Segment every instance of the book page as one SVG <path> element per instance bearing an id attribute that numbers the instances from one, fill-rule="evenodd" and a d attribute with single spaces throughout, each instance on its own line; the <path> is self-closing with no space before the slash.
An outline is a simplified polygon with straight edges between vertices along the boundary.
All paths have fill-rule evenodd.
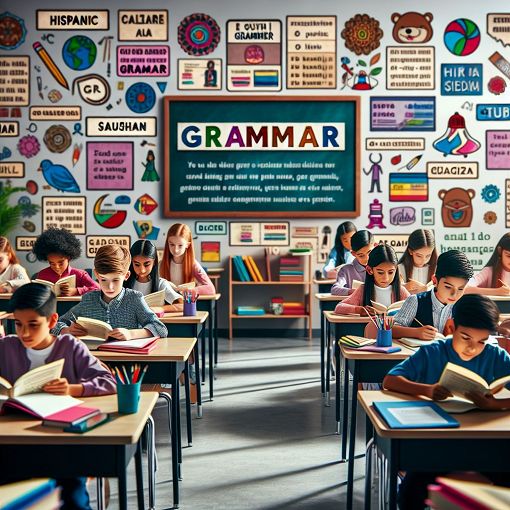
<path id="1" fill-rule="evenodd" d="M 417 407 L 403 407 L 387 408 L 387 411 L 391 413 L 402 425 L 415 426 L 425 425 L 432 423 L 440 425 L 441 424 L 448 424 L 449 422 L 430 407 L 422 406 Z"/>
<path id="2" fill-rule="evenodd" d="M 32 370 L 19 377 L 10 391 L 10 396 L 15 397 L 40 391 L 45 384 L 60 377 L 62 373 L 64 363 L 64 359 L 60 359 Z"/>
<path id="3" fill-rule="evenodd" d="M 489 386 L 489 387 L 492 393 L 493 391 L 494 390 L 498 390 L 510 382 L 510 375 L 509 375 L 498 379 L 492 382 Z"/>
<path id="4" fill-rule="evenodd" d="M 474 392 L 483 394 L 487 393 L 488 388 L 486 384 L 482 384 L 480 377 L 473 373 L 479 380 L 472 379 L 447 368 L 446 367 L 439 381 L 439 384 L 446 388 L 454 395 L 462 397 L 465 397 L 467 393 Z"/>
<path id="5" fill-rule="evenodd" d="M 105 339 L 113 329 L 110 325 L 105 322 L 96 319 L 92 319 L 83 317 L 78 317 L 75 322 L 87 330 L 87 336 L 97 337 Z"/>
<path id="6" fill-rule="evenodd" d="M 84 402 L 68 395 L 54 395 L 46 393 L 31 393 L 33 394 L 20 396 L 13 400 L 13 407 L 19 407 L 15 404 L 21 404 L 21 406 L 26 408 L 42 418 L 80 404 Z"/>
<path id="7" fill-rule="evenodd" d="M 164 306 L 165 302 L 165 291 L 163 290 L 159 290 L 161 291 L 154 292 L 145 296 L 144 297 L 144 298 L 146 302 L 149 307 L 159 307 Z"/>

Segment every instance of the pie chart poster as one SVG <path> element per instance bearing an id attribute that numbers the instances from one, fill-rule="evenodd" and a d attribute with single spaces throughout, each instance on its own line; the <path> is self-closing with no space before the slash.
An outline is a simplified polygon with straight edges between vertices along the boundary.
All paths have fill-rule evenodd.
<path id="1" fill-rule="evenodd" d="M 165 97 L 165 217 L 182 216 L 222 217 L 229 213 L 239 217 L 354 217 L 359 216 L 360 170 L 359 139 L 359 97 L 275 97 L 245 96 L 241 98 L 201 97 L 191 98 Z"/>

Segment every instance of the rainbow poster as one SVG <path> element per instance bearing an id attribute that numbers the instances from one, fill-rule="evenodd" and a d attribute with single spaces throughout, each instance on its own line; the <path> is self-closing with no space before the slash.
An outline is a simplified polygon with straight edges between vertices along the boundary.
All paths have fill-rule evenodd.
<path id="1" fill-rule="evenodd" d="M 428 178 L 426 173 L 390 173 L 389 178 L 389 200 L 395 202 L 423 202 L 428 201 Z"/>

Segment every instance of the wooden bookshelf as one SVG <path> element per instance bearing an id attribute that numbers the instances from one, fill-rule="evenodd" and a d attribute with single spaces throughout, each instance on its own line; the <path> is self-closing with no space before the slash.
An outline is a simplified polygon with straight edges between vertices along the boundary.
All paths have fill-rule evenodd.
<path id="1" fill-rule="evenodd" d="M 229 339 L 233 340 L 233 321 L 244 319 L 304 319 L 305 325 L 305 332 L 308 331 L 308 337 L 311 341 L 312 335 L 312 262 L 311 257 L 312 253 L 290 253 L 287 255 L 282 255 L 274 256 L 268 255 L 272 280 L 268 280 L 265 257 L 257 257 L 255 261 L 264 280 L 265 281 L 240 281 L 233 278 L 236 273 L 232 256 L 229 257 Z M 262 288 L 268 286 L 273 289 L 275 285 L 279 287 L 278 293 L 285 297 L 286 286 L 294 289 L 302 287 L 298 299 L 304 302 L 307 313 L 303 314 L 281 314 L 279 315 L 268 312 L 271 295 Z M 264 307 L 267 312 L 263 315 L 241 315 L 235 312 L 238 305 L 251 305 L 247 302 L 240 304 L 238 298 L 235 294 L 239 286 L 259 286 L 263 295 L 267 295 Z M 302 264 L 304 281 L 294 282 L 285 282 L 274 280 L 279 274 L 279 260 L 280 256 L 299 256 L 304 258 Z M 295 290 L 291 301 L 296 300 Z"/>

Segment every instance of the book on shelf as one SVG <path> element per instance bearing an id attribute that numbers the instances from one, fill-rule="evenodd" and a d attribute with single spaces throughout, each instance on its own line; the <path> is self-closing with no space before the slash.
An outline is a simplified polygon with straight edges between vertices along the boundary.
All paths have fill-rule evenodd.
<path id="1" fill-rule="evenodd" d="M 266 313 L 264 308 L 255 306 L 238 306 L 237 309 L 237 315 L 256 316 L 265 315 Z"/>
<path id="2" fill-rule="evenodd" d="M 149 294 L 144 296 L 144 299 L 149 307 L 160 307 L 165 305 L 165 292 L 164 290 L 160 290 Z"/>
<path id="3" fill-rule="evenodd" d="M 60 507 L 60 492 L 56 485 L 55 480 L 49 479 L 31 479 L 0 486 L 0 508 L 6 510 L 53 510 Z"/>
<path id="4" fill-rule="evenodd" d="M 398 341 L 403 344 L 410 348 L 415 349 L 425 345 L 429 345 L 432 342 L 438 340 L 444 340 L 448 338 L 439 332 L 437 332 L 435 338 L 430 340 L 425 340 L 416 338 L 406 337 L 399 338 Z"/>
<path id="5" fill-rule="evenodd" d="M 262 282 L 263 280 L 258 269 L 254 260 L 251 256 L 243 256 L 242 258 L 244 263 L 247 268 L 252 281 L 257 282 Z"/>
<path id="6" fill-rule="evenodd" d="M 381 303 L 371 300 L 372 307 L 375 309 L 378 314 L 387 314 L 393 311 L 395 311 L 401 308 L 405 300 L 395 301 L 397 302 L 392 303 L 388 306 L 385 305 Z"/>
<path id="7" fill-rule="evenodd" d="M 262 276 L 262 274 L 257 264 L 253 258 L 254 257 L 250 256 L 248 257 L 256 274 L 257 278 L 259 282 L 263 282 L 264 280 Z"/>
<path id="8" fill-rule="evenodd" d="M 303 255 L 312 254 L 313 252 L 314 251 L 309 248 L 291 248 L 290 250 L 289 248 L 289 253 L 294 254 L 298 254 Z"/>
<path id="9" fill-rule="evenodd" d="M 267 281 L 272 281 L 271 269 L 270 248 L 266 247 L 265 250 L 265 265 L 266 269 Z"/>
<path id="10" fill-rule="evenodd" d="M 233 261 L 236 267 L 237 273 L 238 273 L 239 281 L 250 282 L 251 280 L 249 273 L 241 256 L 237 255 L 233 257 Z"/>
<path id="11" fill-rule="evenodd" d="M 339 339 L 340 343 L 352 348 L 358 348 L 367 345 L 371 345 L 376 343 L 376 340 L 354 335 L 346 335 Z"/>
<path id="12" fill-rule="evenodd" d="M 153 337 L 141 338 L 122 341 L 106 342 L 99 345 L 98 350 L 109 352 L 116 352 L 138 354 L 148 354 L 156 347 L 159 337 L 155 336 Z"/>
<path id="13" fill-rule="evenodd" d="M 87 332 L 87 337 L 92 337 L 97 339 L 101 339 L 105 340 L 113 329 L 111 325 L 101 320 L 92 318 L 84 317 L 79 317 L 76 319 L 76 323 L 84 328 Z"/>
<path id="14" fill-rule="evenodd" d="M 53 283 L 46 280 L 40 279 L 36 279 L 32 280 L 32 283 L 37 283 L 45 285 L 51 288 L 57 297 L 61 296 L 61 286 L 67 286 L 72 289 L 76 289 L 76 275 L 73 274 L 60 279 Z"/>
<path id="15" fill-rule="evenodd" d="M 43 426 L 62 427 L 66 427 L 76 425 L 81 422 L 97 415 L 100 413 L 100 409 L 82 406 L 75 406 L 46 417 L 43 421 Z"/>

